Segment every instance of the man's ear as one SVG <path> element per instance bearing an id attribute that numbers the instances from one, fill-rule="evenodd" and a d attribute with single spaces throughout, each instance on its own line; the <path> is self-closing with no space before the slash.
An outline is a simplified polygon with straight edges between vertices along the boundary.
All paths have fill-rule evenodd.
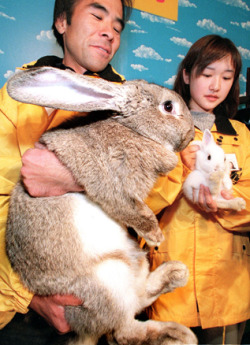
<path id="1" fill-rule="evenodd" d="M 185 84 L 189 84 L 190 82 L 190 74 L 187 73 L 185 68 L 184 70 L 183 68 L 183 79 Z"/>
<path id="2" fill-rule="evenodd" d="M 57 30 L 60 34 L 64 34 L 64 31 L 65 33 L 67 27 L 67 23 L 66 14 L 64 13 L 62 14 L 57 18 L 55 22 L 55 26 Z"/>

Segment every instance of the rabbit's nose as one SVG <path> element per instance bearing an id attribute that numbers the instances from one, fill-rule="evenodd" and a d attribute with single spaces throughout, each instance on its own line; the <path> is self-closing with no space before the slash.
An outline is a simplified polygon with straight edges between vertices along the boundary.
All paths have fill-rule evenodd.
<path id="1" fill-rule="evenodd" d="M 220 164 L 218 164 L 216 165 L 214 170 L 217 171 L 223 171 L 224 169 L 224 165 Z"/>

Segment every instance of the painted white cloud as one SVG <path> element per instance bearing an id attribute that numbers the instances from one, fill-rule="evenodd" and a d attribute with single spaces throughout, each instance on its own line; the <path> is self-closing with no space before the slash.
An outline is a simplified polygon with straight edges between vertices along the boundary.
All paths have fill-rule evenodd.
<path id="1" fill-rule="evenodd" d="M 177 57 L 181 59 L 184 59 L 185 56 L 181 54 L 178 54 Z"/>
<path id="2" fill-rule="evenodd" d="M 165 83 L 163 84 L 170 85 L 174 85 L 175 79 L 176 79 L 176 75 L 173 76 L 167 80 L 163 82 Z"/>
<path id="3" fill-rule="evenodd" d="M 250 60 L 250 50 L 247 49 L 240 46 L 238 47 L 237 47 L 240 53 L 243 58 L 248 59 Z"/>
<path id="4" fill-rule="evenodd" d="M 233 22 L 231 20 L 230 24 L 232 25 L 239 26 L 241 25 L 237 22 Z"/>
<path id="5" fill-rule="evenodd" d="M 193 3 L 192 3 L 188 0 L 179 0 L 178 5 L 182 7 L 192 7 L 197 8 L 197 6 Z"/>
<path id="6" fill-rule="evenodd" d="M 192 43 L 186 40 L 186 38 L 173 37 L 169 39 L 171 40 L 171 41 L 177 45 L 183 46 L 185 47 L 189 47 L 187 48 L 191 47 Z"/>
<path id="7" fill-rule="evenodd" d="M 42 30 L 39 35 L 36 36 L 36 39 L 41 41 L 45 41 L 55 39 L 54 35 L 53 34 L 52 30 L 46 30 L 48 31 Z"/>
<path id="8" fill-rule="evenodd" d="M 146 34 L 147 32 L 143 30 L 133 29 L 132 31 L 131 29 L 131 33 L 140 34 Z"/>
<path id="9" fill-rule="evenodd" d="M 241 8 L 245 10 L 250 11 L 250 9 L 246 2 L 241 0 L 218 0 L 221 2 L 226 4 L 227 5 L 228 5 Z"/>
<path id="10" fill-rule="evenodd" d="M 3 52 L 0 48 L 0 54 L 4 54 L 4 50 Z"/>
<path id="11" fill-rule="evenodd" d="M 175 25 L 175 22 L 172 20 L 165 18 L 153 15 L 149 13 L 145 12 L 142 11 L 141 13 L 141 17 L 144 19 L 148 20 L 154 23 L 155 22 L 160 23 L 164 23 L 170 25 Z"/>
<path id="12" fill-rule="evenodd" d="M 16 20 L 15 17 L 8 16 L 8 15 L 3 12 L 0 12 L 0 17 L 3 17 L 7 19 L 15 21 Z"/>
<path id="13" fill-rule="evenodd" d="M 147 47 L 143 45 L 141 45 L 141 46 L 134 50 L 133 51 L 133 52 L 135 55 L 137 57 L 149 59 L 159 60 L 163 60 L 163 59 L 153 48 Z"/>
<path id="14" fill-rule="evenodd" d="M 166 59 L 164 60 L 168 63 L 172 62 L 172 59 Z"/>
<path id="15" fill-rule="evenodd" d="M 14 72 L 10 70 L 7 70 L 7 71 L 4 75 L 5 78 L 7 79 L 14 74 Z"/>
<path id="16" fill-rule="evenodd" d="M 137 70 L 141 72 L 144 71 L 148 70 L 148 68 L 142 65 L 138 64 L 131 64 L 131 67 L 135 70 Z"/>
<path id="17" fill-rule="evenodd" d="M 134 21 L 130 20 L 125 24 L 128 25 L 129 25 L 139 29 L 142 28 Z"/>
<path id="18" fill-rule="evenodd" d="M 250 21 L 246 21 L 248 22 L 242 22 L 241 25 L 242 28 L 248 30 L 250 30 Z"/>
<path id="19" fill-rule="evenodd" d="M 154 23 L 162 23 L 166 25 L 169 29 L 175 31 L 180 32 L 180 30 L 175 28 L 174 27 L 175 23 L 176 25 L 175 21 L 165 18 L 153 15 L 142 11 L 141 14 L 142 19 L 148 20 Z"/>
<path id="20" fill-rule="evenodd" d="M 202 27 L 200 28 L 206 29 L 214 33 L 224 34 L 227 33 L 227 30 L 221 27 L 220 27 L 214 23 L 211 19 L 206 19 L 204 18 L 203 20 L 199 20 L 197 23 L 197 26 Z"/>
<path id="21" fill-rule="evenodd" d="M 239 79 L 240 81 L 245 82 L 247 81 L 246 77 L 242 74 L 240 74 Z"/>

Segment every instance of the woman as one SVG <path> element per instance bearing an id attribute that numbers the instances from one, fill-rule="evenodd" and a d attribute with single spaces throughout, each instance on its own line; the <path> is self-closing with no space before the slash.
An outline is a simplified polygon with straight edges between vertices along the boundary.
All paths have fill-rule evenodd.
<path id="1" fill-rule="evenodd" d="M 164 261 L 173 260 L 180 260 L 188 266 L 190 274 L 188 285 L 171 293 L 161 296 L 149 310 L 149 317 L 158 320 L 179 322 L 193 329 L 201 344 L 240 344 L 245 322 L 250 316 L 250 286 L 249 279 L 250 257 L 249 235 L 250 227 L 250 132 L 243 123 L 229 119 L 236 114 L 239 98 L 239 75 L 241 68 L 241 59 L 238 50 L 230 40 L 216 35 L 210 35 L 202 38 L 193 44 L 179 68 L 174 88 L 184 99 L 190 108 L 195 124 L 195 140 L 201 140 L 204 130 L 208 128 L 217 142 L 227 154 L 232 154 L 238 168 L 230 173 L 233 183 L 233 195 L 246 199 L 246 209 L 239 212 L 218 209 L 208 189 L 201 185 L 198 199 L 188 202 L 181 192 L 182 183 L 189 172 L 194 169 L 196 151 L 200 148 L 196 145 L 190 146 L 182 152 L 178 166 L 166 177 L 161 177 L 148 198 L 148 203 L 155 213 L 159 213 L 160 224 L 166 240 L 157 248 L 152 249 L 150 255 L 152 270 Z M 228 193 L 224 192 L 225 198 L 233 198 Z"/>

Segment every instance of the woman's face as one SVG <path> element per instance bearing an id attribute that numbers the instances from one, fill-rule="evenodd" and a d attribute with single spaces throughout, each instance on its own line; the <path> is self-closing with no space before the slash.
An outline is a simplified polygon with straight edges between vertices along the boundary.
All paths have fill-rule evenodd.
<path id="1" fill-rule="evenodd" d="M 235 70 L 233 66 L 231 57 L 232 56 L 228 55 L 220 60 L 213 62 L 206 67 L 199 76 L 196 76 L 196 68 L 191 72 L 191 76 L 187 74 L 185 70 L 183 72 L 184 83 L 189 84 L 190 90 L 190 97 L 189 107 L 191 110 L 198 111 L 212 112 L 217 106 L 225 100 L 232 86 L 234 79 Z"/>

